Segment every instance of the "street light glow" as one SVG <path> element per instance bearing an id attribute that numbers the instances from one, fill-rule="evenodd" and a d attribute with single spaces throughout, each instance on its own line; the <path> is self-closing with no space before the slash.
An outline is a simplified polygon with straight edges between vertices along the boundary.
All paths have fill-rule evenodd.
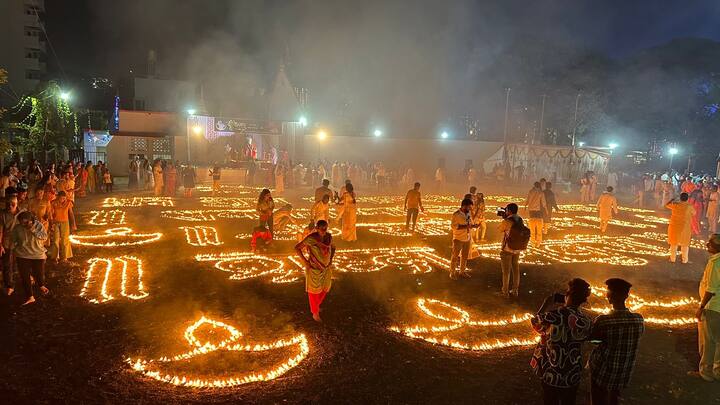
<path id="1" fill-rule="evenodd" d="M 670 155 L 675 155 L 679 153 L 679 152 L 678 148 L 674 147 L 671 147 L 668 152 L 669 152 Z"/>
<path id="2" fill-rule="evenodd" d="M 583 147 L 585 144 L 586 143 L 581 141 L 579 142 L 578 143 L 579 147 Z"/>
<path id="3" fill-rule="evenodd" d="M 199 125 L 194 125 L 192 128 L 193 132 L 197 135 L 200 135 L 202 132 L 203 131 L 201 126 Z"/>
<path id="4" fill-rule="evenodd" d="M 302 127 L 306 127 L 308 125 L 308 121 L 306 117 L 305 116 L 301 116 L 299 119 L 299 123 Z"/>
<path id="5" fill-rule="evenodd" d="M 443 139 L 447 139 L 449 136 L 448 132 L 447 131 L 443 131 L 441 134 L 441 136 Z"/>
<path id="6" fill-rule="evenodd" d="M 68 101 L 70 98 L 70 93 L 68 92 L 63 91 L 62 93 L 61 91 L 60 98 L 64 101 Z"/>
<path id="7" fill-rule="evenodd" d="M 373 133 L 375 137 L 379 137 L 382 136 L 383 133 L 382 130 L 378 129 L 375 129 Z"/>
<path id="8" fill-rule="evenodd" d="M 322 130 L 317 133 L 317 136 L 320 141 L 324 141 L 327 137 L 327 133 L 324 131 Z"/>
<path id="9" fill-rule="evenodd" d="M 191 108 L 187 110 L 187 113 L 190 115 L 194 115 L 196 114 L 196 110 L 192 108 Z"/>
<path id="10" fill-rule="evenodd" d="M 612 142 L 609 144 L 609 148 L 614 150 L 615 149 L 620 145 L 614 142 Z"/>

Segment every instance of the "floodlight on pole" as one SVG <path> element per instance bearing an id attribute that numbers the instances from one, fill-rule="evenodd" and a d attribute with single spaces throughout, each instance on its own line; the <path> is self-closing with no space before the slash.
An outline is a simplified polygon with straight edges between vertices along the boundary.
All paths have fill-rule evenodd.
<path id="1" fill-rule="evenodd" d="M 611 150 L 612 150 L 616 149 L 619 145 L 618 143 L 612 142 L 608 145 Z"/>
<path id="2" fill-rule="evenodd" d="M 379 137 L 383 135 L 383 131 L 379 129 L 375 129 L 373 132 L 373 134 L 375 137 Z"/>
<path id="3" fill-rule="evenodd" d="M 187 114 L 190 115 L 194 115 L 196 114 L 196 110 L 192 108 L 188 109 L 187 110 Z"/>
<path id="4" fill-rule="evenodd" d="M 298 121 L 299 123 L 302 127 L 306 127 L 308 125 L 308 121 L 306 117 L 305 116 L 301 116 Z"/>
<path id="5" fill-rule="evenodd" d="M 443 131 L 440 136 L 442 137 L 440 138 L 446 139 L 450 136 L 449 135 L 447 131 Z"/>
<path id="6" fill-rule="evenodd" d="M 322 130 L 318 132 L 317 135 L 318 140 L 323 141 L 327 138 L 327 133 L 323 130 Z"/>
<path id="7" fill-rule="evenodd" d="M 672 168 L 673 160 L 675 155 L 679 153 L 679 149 L 678 148 L 673 146 L 669 148 L 668 153 L 670 155 L 669 164 L 669 169 L 671 172 Z"/>
<path id="8" fill-rule="evenodd" d="M 585 142 L 580 141 L 579 143 L 578 141 L 578 146 L 582 148 L 585 144 Z"/>
<path id="9" fill-rule="evenodd" d="M 60 96 L 61 100 L 66 101 L 68 101 L 70 98 L 70 92 L 62 91 L 60 94 Z"/>

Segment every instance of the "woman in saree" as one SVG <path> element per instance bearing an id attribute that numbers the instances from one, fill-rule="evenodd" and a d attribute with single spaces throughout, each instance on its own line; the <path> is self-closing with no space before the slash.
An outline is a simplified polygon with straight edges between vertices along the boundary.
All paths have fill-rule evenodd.
<path id="1" fill-rule="evenodd" d="M 339 198 L 339 203 L 342 207 L 341 208 L 342 232 L 341 236 L 343 240 L 351 242 L 357 240 L 356 227 L 356 222 L 357 218 L 356 211 L 356 198 L 353 185 L 351 183 L 347 183 L 344 191 Z"/>
<path id="2" fill-rule="evenodd" d="M 176 188 L 177 175 L 177 171 L 172 161 L 169 161 L 164 171 L 165 177 L 165 196 L 175 196 Z"/>
<path id="3" fill-rule="evenodd" d="M 332 242 L 332 235 L 327 231 L 328 224 L 325 220 L 321 220 L 316 223 L 315 231 L 311 233 L 295 246 L 295 250 L 302 261 L 305 265 L 306 289 L 308 296 L 310 308 L 313 318 L 316 322 L 321 322 L 320 313 L 320 307 L 328 291 L 330 290 L 332 282 L 332 260 L 335 253 L 335 247 Z"/>
<path id="4" fill-rule="evenodd" d="M 153 170 L 154 186 L 154 196 L 158 196 L 162 195 L 164 185 L 163 178 L 163 171 L 160 160 L 155 162 Z"/>
<path id="5" fill-rule="evenodd" d="M 703 196 L 701 188 L 697 188 L 691 192 L 688 201 L 692 207 L 696 210 L 692 218 L 691 223 L 692 235 L 696 236 L 700 234 L 702 229 L 701 226 L 701 219 L 703 216 Z"/>

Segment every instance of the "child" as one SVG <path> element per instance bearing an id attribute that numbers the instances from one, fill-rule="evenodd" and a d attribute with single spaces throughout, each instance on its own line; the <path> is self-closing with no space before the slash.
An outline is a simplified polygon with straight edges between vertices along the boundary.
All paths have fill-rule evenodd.
<path id="1" fill-rule="evenodd" d="M 264 252 L 266 251 L 272 240 L 272 234 L 270 230 L 263 226 L 256 226 L 253 230 L 251 241 L 250 243 L 252 252 L 257 253 L 258 244 L 257 240 L 261 238 L 260 250 Z"/>
<path id="2" fill-rule="evenodd" d="M 111 173 L 110 175 L 109 169 L 105 168 L 104 170 L 103 177 L 103 182 L 105 186 L 105 189 L 106 193 L 112 192 L 113 187 Z"/>

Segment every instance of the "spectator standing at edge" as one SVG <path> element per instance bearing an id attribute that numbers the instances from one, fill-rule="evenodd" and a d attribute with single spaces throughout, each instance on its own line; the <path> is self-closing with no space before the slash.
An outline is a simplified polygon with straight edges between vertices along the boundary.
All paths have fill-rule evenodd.
<path id="1" fill-rule="evenodd" d="M 623 279 L 613 278 L 606 280 L 607 290 L 607 299 L 614 309 L 608 314 L 598 316 L 593 323 L 591 337 L 593 343 L 599 341 L 598 346 L 594 348 L 590 356 L 589 367 L 591 371 L 591 391 L 592 405 L 615 405 L 619 403 L 620 391 L 628 386 L 635 363 L 639 341 L 644 329 L 644 318 L 639 314 L 630 312 L 625 304 L 630 292 L 631 284 Z"/>
<path id="2" fill-rule="evenodd" d="M 540 378 L 545 405 L 575 405 L 577 390 L 581 379 L 583 367 L 582 356 L 582 344 L 590 335 L 592 322 L 588 316 L 580 309 L 580 305 L 586 302 L 590 294 L 590 286 L 586 281 L 576 278 L 569 282 L 566 294 L 557 294 L 547 297 L 536 315 L 530 320 L 534 330 L 541 335 L 541 341 L 537 344 L 530 363 L 536 375 Z M 565 302 L 559 302 L 563 297 Z"/>
<path id="3" fill-rule="evenodd" d="M 688 375 L 699 377 L 706 381 L 711 382 L 715 380 L 720 380 L 720 298 L 718 294 L 720 290 L 720 234 L 713 234 L 707 243 L 707 250 L 711 255 L 707 263 L 699 286 L 700 304 L 696 312 L 696 317 L 698 321 L 698 338 L 700 358 L 699 371 L 690 371 Z"/>
<path id="4" fill-rule="evenodd" d="M 544 192 L 542 191 L 540 182 L 535 182 L 533 187 L 529 192 L 525 203 L 529 214 L 529 226 L 531 233 L 531 240 L 536 247 L 540 246 L 542 242 L 543 228 L 543 219 L 548 206 L 546 201 Z"/>

